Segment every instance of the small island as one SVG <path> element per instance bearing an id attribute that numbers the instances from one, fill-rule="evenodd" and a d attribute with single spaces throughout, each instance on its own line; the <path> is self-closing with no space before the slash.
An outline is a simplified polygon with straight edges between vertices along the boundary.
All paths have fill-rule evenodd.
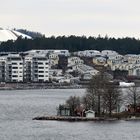
<path id="1" fill-rule="evenodd" d="M 140 105 L 138 104 L 139 98 L 140 100 L 140 95 L 138 91 L 136 86 L 131 86 L 133 87 L 128 88 L 128 92 L 127 96 L 124 97 L 121 90 L 114 84 L 112 83 L 106 73 L 102 71 L 101 73 L 93 77 L 90 81 L 87 87 L 86 93 L 83 97 L 79 97 L 73 96 L 69 97 L 64 104 L 60 104 L 57 109 L 57 115 L 55 116 L 48 116 L 36 117 L 32 119 L 35 120 L 48 120 L 67 121 L 107 121 L 126 120 L 140 120 Z M 123 109 L 122 111 L 122 105 L 124 108 L 124 102 L 126 102 L 127 100 L 127 105 L 125 106 L 125 110 Z"/>

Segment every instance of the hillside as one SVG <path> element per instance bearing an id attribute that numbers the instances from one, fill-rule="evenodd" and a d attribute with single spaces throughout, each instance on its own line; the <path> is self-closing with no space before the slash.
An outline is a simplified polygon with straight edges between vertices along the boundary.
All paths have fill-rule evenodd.
<path id="1" fill-rule="evenodd" d="M 31 39 L 32 37 L 23 33 L 19 32 L 15 30 L 4 29 L 0 28 L 0 42 L 4 42 L 10 40 L 16 40 L 18 37 Z"/>

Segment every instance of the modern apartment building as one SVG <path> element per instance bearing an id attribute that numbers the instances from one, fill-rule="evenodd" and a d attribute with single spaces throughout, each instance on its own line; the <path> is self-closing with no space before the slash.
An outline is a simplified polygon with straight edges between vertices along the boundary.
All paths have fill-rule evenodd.
<path id="1" fill-rule="evenodd" d="M 24 65 L 23 66 L 23 61 L 22 57 L 18 54 L 13 54 L 15 55 L 9 54 L 11 55 L 6 56 L 5 71 L 5 78 L 6 76 L 5 81 L 8 82 L 23 82 L 23 73 L 24 73 L 23 69 Z"/>
<path id="2" fill-rule="evenodd" d="M 5 82 L 6 77 L 5 73 L 5 69 L 6 65 L 5 66 L 6 61 L 6 57 L 0 57 L 0 82 Z"/>
<path id="3" fill-rule="evenodd" d="M 37 82 L 45 82 L 49 80 L 49 60 L 46 55 L 35 54 L 37 55 L 26 56 L 25 59 L 24 64 L 25 74 L 24 72 L 25 81 L 30 82 L 28 81 Z"/>
<path id="4" fill-rule="evenodd" d="M 24 61 L 24 82 L 31 82 L 32 80 L 32 57 L 30 56 L 25 56 Z"/>
<path id="5" fill-rule="evenodd" d="M 49 60 L 45 55 L 33 54 L 35 55 L 25 56 L 23 57 L 18 54 L 8 54 L 10 55 L 2 56 L 0 58 L 0 82 L 45 82 L 49 80 Z"/>

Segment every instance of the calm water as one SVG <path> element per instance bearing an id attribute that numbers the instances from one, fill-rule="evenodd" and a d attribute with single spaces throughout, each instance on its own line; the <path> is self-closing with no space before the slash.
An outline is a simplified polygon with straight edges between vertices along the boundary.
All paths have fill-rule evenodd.
<path id="1" fill-rule="evenodd" d="M 63 90 L 57 89 L 53 89 L 51 90 L 39 90 L 5 91 L 0 91 L 0 140 L 140 140 L 140 122 L 128 122 L 122 121 L 114 123 L 100 122 L 73 122 L 68 122 L 46 121 L 33 121 L 32 118 L 41 115 L 45 114 L 50 115 L 56 115 L 56 108 L 60 103 L 64 103 L 67 98 L 72 95 L 78 95 L 80 96 L 84 94 L 85 90 L 81 89 L 67 89 Z"/>

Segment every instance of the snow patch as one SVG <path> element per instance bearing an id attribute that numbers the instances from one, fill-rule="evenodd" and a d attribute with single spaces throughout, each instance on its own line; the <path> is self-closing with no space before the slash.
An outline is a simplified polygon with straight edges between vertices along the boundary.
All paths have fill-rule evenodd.
<path id="1" fill-rule="evenodd" d="M 9 40 L 15 40 L 19 37 L 31 39 L 33 39 L 29 36 L 24 34 L 17 31 L 5 29 L 0 28 L 0 42 L 5 42 Z"/>

